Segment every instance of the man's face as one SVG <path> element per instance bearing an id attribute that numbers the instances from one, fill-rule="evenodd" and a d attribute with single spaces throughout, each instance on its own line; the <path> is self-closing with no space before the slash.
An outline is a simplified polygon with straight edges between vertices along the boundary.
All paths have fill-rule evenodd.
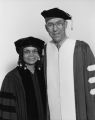
<path id="1" fill-rule="evenodd" d="M 57 43 L 64 39 L 65 35 L 65 29 L 67 25 L 67 23 L 64 19 L 60 18 L 52 18 L 46 22 L 46 29 L 49 34 L 54 41 L 55 42 Z"/>
<path id="2" fill-rule="evenodd" d="M 31 65 L 35 64 L 39 58 L 39 56 L 37 48 L 33 47 L 25 47 L 23 50 L 23 59 L 26 64 Z"/>

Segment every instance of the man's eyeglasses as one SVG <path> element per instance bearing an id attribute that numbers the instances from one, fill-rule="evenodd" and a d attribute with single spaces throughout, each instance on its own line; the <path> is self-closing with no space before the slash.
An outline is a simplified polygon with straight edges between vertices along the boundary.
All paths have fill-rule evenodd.
<path id="1" fill-rule="evenodd" d="M 51 22 L 46 24 L 47 28 L 51 29 L 54 28 L 55 25 L 57 28 L 62 28 L 64 26 L 64 22 L 63 21 L 59 21 L 55 23 L 53 23 Z"/>

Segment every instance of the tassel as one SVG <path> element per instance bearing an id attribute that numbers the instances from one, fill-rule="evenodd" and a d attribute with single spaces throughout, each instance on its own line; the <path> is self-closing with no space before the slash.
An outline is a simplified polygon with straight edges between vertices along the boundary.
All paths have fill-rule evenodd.
<path id="1" fill-rule="evenodd" d="M 73 19 L 71 19 L 71 30 L 73 30 Z"/>

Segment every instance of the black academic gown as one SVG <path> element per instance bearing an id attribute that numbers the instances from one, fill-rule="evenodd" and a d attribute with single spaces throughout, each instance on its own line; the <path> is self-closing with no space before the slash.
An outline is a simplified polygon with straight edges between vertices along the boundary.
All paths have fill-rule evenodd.
<path id="1" fill-rule="evenodd" d="M 3 81 L 2 88 L 1 86 L 0 99 L 0 120 L 47 120 L 47 105 L 46 92 L 46 88 L 44 76 L 44 73 L 42 69 L 40 70 L 36 70 L 35 74 L 34 75 L 30 73 L 30 71 L 28 69 L 24 70 L 23 68 L 17 67 L 15 69 L 8 73 Z"/>
<path id="2" fill-rule="evenodd" d="M 88 66 L 91 65 L 95 64 L 95 59 L 93 54 L 88 44 L 82 41 L 77 40 L 75 46 L 73 58 L 73 66 L 74 78 L 74 82 L 75 98 L 75 102 L 76 116 L 76 120 L 95 120 L 95 95 L 91 95 L 90 92 L 91 89 L 95 88 L 95 83 L 92 83 L 92 84 L 88 82 L 89 78 L 95 76 L 95 71 L 91 72 L 88 72 L 87 69 Z M 47 56 L 46 52 L 47 46 L 45 46 L 45 60 L 44 64 L 45 68 L 45 76 L 47 76 L 47 70 L 46 72 L 47 62 Z M 50 116 L 50 113 L 48 112 L 49 113 L 48 116 Z"/>

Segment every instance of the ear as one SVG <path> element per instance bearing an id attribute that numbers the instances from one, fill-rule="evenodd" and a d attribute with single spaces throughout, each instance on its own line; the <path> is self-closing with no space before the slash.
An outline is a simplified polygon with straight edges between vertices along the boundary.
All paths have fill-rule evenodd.
<path id="1" fill-rule="evenodd" d="M 67 25 L 68 23 L 65 19 L 65 28 L 67 28 Z"/>
<path id="2" fill-rule="evenodd" d="M 48 29 L 46 23 L 45 26 L 46 30 L 48 33 Z"/>

